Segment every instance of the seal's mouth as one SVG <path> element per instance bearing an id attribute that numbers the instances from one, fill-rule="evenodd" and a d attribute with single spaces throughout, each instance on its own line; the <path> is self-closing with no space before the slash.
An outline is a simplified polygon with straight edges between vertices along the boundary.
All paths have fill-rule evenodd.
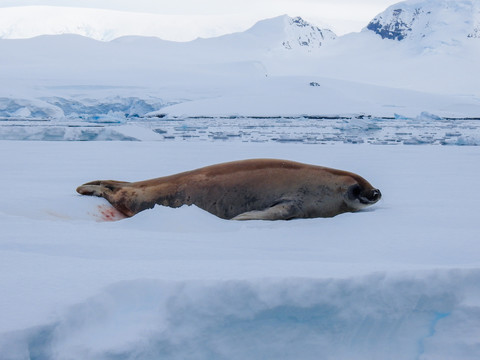
<path id="1" fill-rule="evenodd" d="M 375 203 L 380 200 L 381 196 L 382 196 L 380 190 L 378 189 L 370 189 L 372 190 L 364 191 L 359 194 L 358 198 L 361 203 L 369 205 Z"/>

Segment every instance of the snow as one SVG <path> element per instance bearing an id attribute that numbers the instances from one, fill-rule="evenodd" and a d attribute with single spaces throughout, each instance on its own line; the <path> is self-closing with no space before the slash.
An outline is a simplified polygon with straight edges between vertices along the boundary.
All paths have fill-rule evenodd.
<path id="1" fill-rule="evenodd" d="M 371 115 L 379 117 L 392 117 L 396 112 L 401 112 L 406 116 L 414 118 L 424 111 L 435 112 L 444 117 L 476 117 L 480 109 L 480 101 L 475 97 L 441 95 L 409 90 L 391 88 L 349 81 L 335 80 L 327 78 L 291 76 L 287 77 L 276 77 L 258 82 L 256 87 L 251 89 L 248 94 L 240 94 L 226 95 L 219 97 L 195 100 L 172 105 L 161 108 L 157 113 L 166 114 L 170 116 L 228 116 L 233 114 L 243 116 L 297 116 L 301 115 L 346 116 L 357 114 Z M 314 80 L 321 86 L 314 87 L 310 86 L 309 80 Z"/>
<path id="2" fill-rule="evenodd" d="M 306 48 L 309 51 L 320 48 L 325 42 L 331 41 L 336 39 L 336 35 L 329 29 L 322 29 L 307 22 L 299 17 L 293 18 L 286 15 L 270 19 L 260 21 L 244 33 L 250 35 L 258 39 L 272 43 L 276 43 L 277 47 L 281 44 L 282 47 L 289 50 Z M 225 38 L 231 38 L 228 34 Z"/>
<path id="3" fill-rule="evenodd" d="M 477 332 L 479 317 L 479 270 L 477 205 L 480 200 L 477 188 L 479 147 L 327 145 L 221 142 L 65 142 L 0 142 L 0 153 L 14 155 L 0 157 L 2 189 L 0 208 L 0 266 L 1 352 L 4 359 L 42 358 L 53 359 L 112 358 L 185 358 L 193 355 L 197 358 L 325 358 L 385 359 L 395 352 L 399 359 L 430 358 L 473 359 L 479 355 Z M 155 177 L 224 161 L 258 157 L 284 158 L 345 169 L 359 173 L 382 190 L 382 202 L 365 211 L 330 218 L 276 222 L 238 222 L 221 220 L 195 207 L 170 208 L 158 207 L 121 221 L 105 222 L 109 206 L 103 199 L 78 196 L 74 190 L 81 183 L 102 177 L 130 181 Z"/>

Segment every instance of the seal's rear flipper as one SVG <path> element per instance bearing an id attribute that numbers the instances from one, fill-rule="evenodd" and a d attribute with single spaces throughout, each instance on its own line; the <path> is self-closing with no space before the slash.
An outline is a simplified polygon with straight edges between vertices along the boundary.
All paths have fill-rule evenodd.
<path id="1" fill-rule="evenodd" d="M 103 192 L 104 192 L 102 187 L 100 184 L 96 185 L 97 184 L 88 183 L 90 184 L 86 184 L 79 186 L 76 190 L 77 192 L 82 195 L 103 197 Z"/>
<path id="2" fill-rule="evenodd" d="M 124 215 L 130 217 L 139 211 L 132 210 L 130 200 L 134 199 L 127 195 L 129 182 L 116 181 L 112 180 L 96 180 L 79 186 L 76 190 L 79 194 L 84 195 L 102 197 L 106 199 L 113 207 Z"/>
<path id="3" fill-rule="evenodd" d="M 79 194 L 84 195 L 93 196 L 104 197 L 108 200 L 107 196 L 113 193 L 124 185 L 129 184 L 128 182 L 117 181 L 111 180 L 99 180 L 95 181 L 89 182 L 78 187 L 76 190 Z"/>
<path id="4" fill-rule="evenodd" d="M 301 212 L 299 208 L 295 203 L 291 201 L 282 202 L 272 206 L 263 210 L 257 210 L 245 212 L 234 217 L 230 220 L 288 220 L 293 218 L 302 217 Z"/>

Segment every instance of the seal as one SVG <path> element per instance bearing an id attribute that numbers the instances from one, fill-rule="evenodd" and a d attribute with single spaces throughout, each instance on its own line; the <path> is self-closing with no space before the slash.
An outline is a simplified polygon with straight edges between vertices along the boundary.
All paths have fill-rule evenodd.
<path id="1" fill-rule="evenodd" d="M 105 198 L 116 209 L 128 217 L 132 216 L 144 210 L 152 208 L 157 204 L 175 208 L 185 205 L 195 205 L 223 219 L 244 220 L 286 220 L 298 218 L 332 217 L 345 212 L 355 212 L 375 203 L 381 198 L 381 192 L 360 176 L 350 172 L 330 168 L 284 160 L 270 159 L 252 159 L 218 164 L 172 175 L 139 182 L 127 182 L 108 180 L 90 182 L 78 187 L 77 192 L 83 195 L 91 195 Z"/>

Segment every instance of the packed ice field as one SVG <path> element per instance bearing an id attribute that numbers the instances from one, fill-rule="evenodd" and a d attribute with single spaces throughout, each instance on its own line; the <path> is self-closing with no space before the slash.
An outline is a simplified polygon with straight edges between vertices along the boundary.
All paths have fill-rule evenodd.
<path id="1" fill-rule="evenodd" d="M 124 114 L 114 113 L 100 116 L 94 115 L 84 120 L 58 119 L 40 119 L 0 118 L 0 140 L 83 141 L 108 140 L 139 141 L 205 141 L 210 142 L 221 141 L 251 143 L 258 142 L 272 142 L 285 143 L 292 142 L 308 144 L 332 144 L 341 143 L 387 145 L 423 145 L 427 144 L 438 145 L 480 145 L 480 118 L 443 118 L 423 111 L 417 117 L 409 118 L 398 115 L 391 117 L 376 117 L 361 115 L 325 116 L 314 115 L 294 116 L 223 116 L 175 117 L 163 115 L 141 118 L 126 118 Z"/>

